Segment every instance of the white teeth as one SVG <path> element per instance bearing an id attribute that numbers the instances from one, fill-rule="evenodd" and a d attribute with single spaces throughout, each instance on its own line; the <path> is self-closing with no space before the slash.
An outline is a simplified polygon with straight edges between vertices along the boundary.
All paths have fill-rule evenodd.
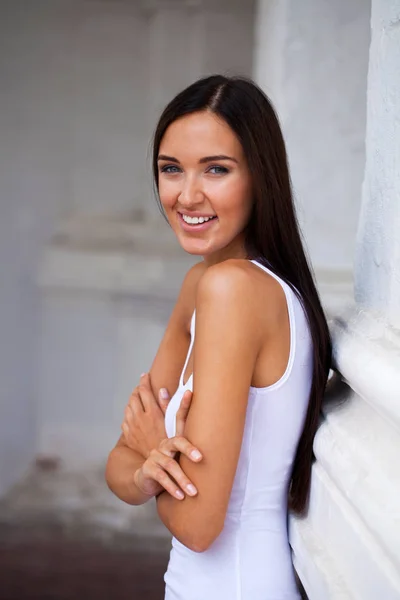
<path id="1" fill-rule="evenodd" d="M 215 217 L 191 217 L 186 215 L 182 215 L 183 220 L 187 223 L 190 224 L 200 224 L 204 222 L 206 222 Z"/>

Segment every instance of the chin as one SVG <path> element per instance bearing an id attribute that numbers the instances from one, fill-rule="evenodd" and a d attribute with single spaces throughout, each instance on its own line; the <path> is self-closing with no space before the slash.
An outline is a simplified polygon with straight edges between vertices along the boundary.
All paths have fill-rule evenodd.
<path id="1" fill-rule="evenodd" d="M 178 241 L 183 250 L 187 253 L 194 256 L 201 256 L 206 259 L 208 256 L 217 255 L 225 249 L 230 247 L 232 243 L 232 239 L 230 238 L 224 240 L 220 238 L 217 242 L 216 238 L 213 241 L 199 238 L 181 236 L 177 236 Z"/>
<path id="2" fill-rule="evenodd" d="M 187 253 L 194 256 L 205 256 L 212 253 L 209 248 L 204 247 L 200 244 L 186 243 L 182 243 L 180 244 L 183 250 Z"/>

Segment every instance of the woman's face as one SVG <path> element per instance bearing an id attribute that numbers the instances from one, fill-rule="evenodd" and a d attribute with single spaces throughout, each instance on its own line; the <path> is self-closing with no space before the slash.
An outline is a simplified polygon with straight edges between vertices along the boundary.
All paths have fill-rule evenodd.
<path id="1" fill-rule="evenodd" d="M 252 207 L 252 184 L 248 166 L 241 144 L 229 126 L 212 112 L 202 111 L 179 118 L 168 127 L 161 142 L 158 156 L 159 194 L 162 205 L 170 223 L 183 249 L 191 254 L 203 256 L 209 264 L 228 258 L 238 258 L 245 257 L 243 231 L 249 220 Z"/>

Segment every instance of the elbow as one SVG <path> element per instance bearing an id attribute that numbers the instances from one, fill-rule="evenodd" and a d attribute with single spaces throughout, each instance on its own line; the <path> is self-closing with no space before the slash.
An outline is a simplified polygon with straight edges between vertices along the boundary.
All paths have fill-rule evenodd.
<path id="1" fill-rule="evenodd" d="M 121 478 L 118 471 L 118 460 L 115 460 L 117 457 L 115 453 L 115 447 L 109 454 L 104 473 L 104 477 L 106 484 L 109 489 L 116 497 L 130 505 L 134 505 L 136 503 L 130 499 L 125 482 L 121 481 Z"/>
<path id="2" fill-rule="evenodd" d="M 211 514 L 205 514 L 200 510 L 185 512 L 185 505 L 186 501 L 178 501 L 171 497 L 168 493 L 164 492 L 157 497 L 157 508 L 159 517 L 175 538 L 183 545 L 190 550 L 197 553 L 202 553 L 208 550 L 222 532 L 224 524 L 224 519 L 221 515 Z"/>
<path id="3" fill-rule="evenodd" d="M 115 478 L 113 460 L 113 452 L 112 450 L 108 457 L 106 465 L 104 472 L 104 478 L 107 485 L 107 486 L 112 493 L 116 494 L 115 489 Z"/>
<path id="4" fill-rule="evenodd" d="M 221 533 L 222 528 L 204 528 L 199 527 L 196 531 L 187 531 L 181 535 L 178 539 L 182 543 L 189 549 L 194 552 L 199 553 L 203 553 L 207 551 L 212 545 Z"/>
<path id="5" fill-rule="evenodd" d="M 192 551 L 196 553 L 203 553 L 209 549 L 212 543 L 212 541 L 208 542 L 203 540 L 196 540 L 192 543 L 187 545 L 188 548 Z"/>

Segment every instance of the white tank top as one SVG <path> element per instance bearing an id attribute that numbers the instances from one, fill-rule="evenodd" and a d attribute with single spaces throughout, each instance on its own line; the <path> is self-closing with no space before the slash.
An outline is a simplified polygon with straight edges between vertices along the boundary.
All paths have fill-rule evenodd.
<path id="1" fill-rule="evenodd" d="M 173 537 L 168 569 L 164 577 L 166 585 L 165 600 L 300 600 L 300 595 L 296 587 L 287 530 L 287 502 L 290 477 L 297 446 L 303 427 L 311 388 L 313 363 L 312 342 L 306 315 L 298 298 L 289 285 L 254 259 L 252 262 L 275 278 L 283 288 L 286 297 L 290 326 L 290 349 L 287 367 L 282 377 L 273 385 L 263 388 L 250 387 L 242 445 L 223 530 L 210 547 L 203 553 L 193 552 Z M 195 337 L 195 312 L 191 324 L 191 341 L 177 391 L 171 399 L 165 415 L 165 424 L 168 437 L 174 436 L 176 416 L 184 391 L 192 388 L 192 376 L 183 385 L 183 378 Z"/>

